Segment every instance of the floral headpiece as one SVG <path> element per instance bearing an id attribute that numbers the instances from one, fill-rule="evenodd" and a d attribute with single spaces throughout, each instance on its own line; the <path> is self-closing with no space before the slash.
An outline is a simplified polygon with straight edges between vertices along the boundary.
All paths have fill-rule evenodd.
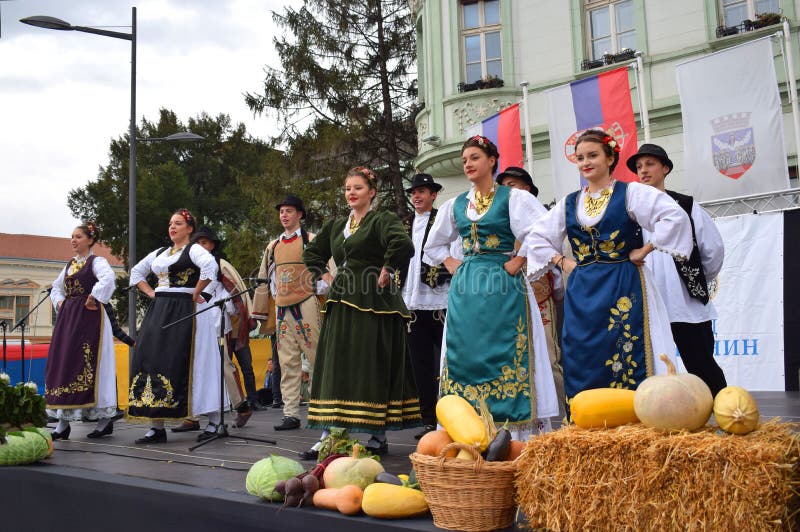
<path id="1" fill-rule="evenodd" d="M 611 148 L 612 148 L 613 152 L 618 153 L 622 150 L 621 149 L 617 141 L 612 137 L 613 136 L 607 135 L 603 138 L 603 143 L 607 145 Z"/>
<path id="2" fill-rule="evenodd" d="M 489 142 L 491 142 L 487 137 L 480 135 L 476 135 L 472 137 L 469 139 L 477 143 L 482 147 L 485 148 L 487 147 Z"/>
<path id="3" fill-rule="evenodd" d="M 188 224 L 194 224 L 194 218 L 192 214 L 186 209 L 180 209 L 176 212 L 181 215 Z"/>
<path id="4" fill-rule="evenodd" d="M 87 229 L 87 236 L 90 238 L 95 239 L 97 232 L 96 225 L 92 222 L 87 222 L 84 224 Z"/>
<path id="5" fill-rule="evenodd" d="M 365 177 L 371 181 L 376 183 L 377 179 L 373 171 L 366 167 L 362 166 L 354 167 L 353 171 L 358 173 Z"/>

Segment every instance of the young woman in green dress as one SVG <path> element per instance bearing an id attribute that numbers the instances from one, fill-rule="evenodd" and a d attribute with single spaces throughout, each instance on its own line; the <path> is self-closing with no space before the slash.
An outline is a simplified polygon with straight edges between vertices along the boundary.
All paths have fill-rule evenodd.
<path id="1" fill-rule="evenodd" d="M 393 273 L 414 255 L 414 247 L 399 218 L 391 212 L 371 210 L 377 191 L 377 181 L 372 171 L 358 166 L 348 172 L 345 180 L 344 195 L 351 209 L 350 216 L 326 222 L 315 239 L 309 243 L 303 254 L 303 263 L 331 286 L 318 345 L 309 407 L 308 427 L 323 429 L 322 440 L 330 427 L 343 427 L 351 431 L 372 434 L 366 446 L 374 454 L 385 454 L 389 448 L 384 431 L 411 428 L 421 424 L 418 396 L 406 347 L 405 321 L 410 315 L 402 299 L 398 284 L 392 279 Z M 319 442 L 300 455 L 302 459 L 317 459 Z M 338 267 L 335 278 L 327 271 L 326 266 L 331 256 Z"/>

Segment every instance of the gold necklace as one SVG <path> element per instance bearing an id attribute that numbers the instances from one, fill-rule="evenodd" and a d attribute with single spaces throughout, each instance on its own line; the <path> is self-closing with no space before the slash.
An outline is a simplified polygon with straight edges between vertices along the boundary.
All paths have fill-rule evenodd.
<path id="1" fill-rule="evenodd" d="M 85 264 L 88 259 L 88 255 L 87 257 L 77 258 L 79 259 L 73 259 L 68 272 L 68 275 L 72 275 L 80 271 Z"/>
<path id="2" fill-rule="evenodd" d="M 179 248 L 175 248 L 173 245 L 172 249 L 171 247 L 168 253 L 168 256 L 171 256 L 175 254 L 184 249 L 185 245 L 184 245 Z"/>
<path id="3" fill-rule="evenodd" d="M 356 232 L 360 225 L 362 219 L 356 219 L 355 214 L 354 214 L 350 216 L 349 226 L 349 230 L 350 234 L 354 234 Z"/>
<path id="4" fill-rule="evenodd" d="M 609 187 L 605 188 L 601 191 L 599 196 L 595 198 L 591 196 L 587 187 L 584 197 L 584 209 L 587 216 L 593 218 L 597 216 L 604 211 L 611 197 L 613 190 L 613 180 Z"/>
<path id="5" fill-rule="evenodd" d="M 480 191 L 476 188 L 475 192 L 474 205 L 476 212 L 480 215 L 484 214 L 490 207 L 493 201 L 495 194 L 496 188 L 494 185 L 491 190 L 485 195 L 482 195 Z"/>

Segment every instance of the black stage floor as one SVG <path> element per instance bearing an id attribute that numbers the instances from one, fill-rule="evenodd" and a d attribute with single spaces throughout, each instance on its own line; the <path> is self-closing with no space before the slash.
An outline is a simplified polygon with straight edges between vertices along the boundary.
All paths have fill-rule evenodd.
<path id="1" fill-rule="evenodd" d="M 275 408 L 255 412 L 245 429 L 230 428 L 230 436 L 189 453 L 188 448 L 195 444 L 196 432 L 178 434 L 168 433 L 168 444 L 138 446 L 133 443 L 148 427 L 117 421 L 112 436 L 99 440 L 88 440 L 84 436 L 94 428 L 92 423 L 74 423 L 69 441 L 57 441 L 51 459 L 30 466 L 0 468 L 0 531 L 141 531 L 262 531 L 351 530 L 355 531 L 436 530 L 430 517 L 397 521 L 377 520 L 366 517 L 347 517 L 337 513 L 310 508 L 281 510 L 278 504 L 265 503 L 246 493 L 245 474 L 254 462 L 273 453 L 297 459 L 297 452 L 306 449 L 318 439 L 319 432 L 305 429 L 277 433 L 272 426 L 280 421 L 283 412 Z M 775 417 L 800 422 L 800 394 L 796 392 L 755 392 L 763 418 Z M 415 448 L 414 429 L 390 433 L 389 454 L 380 459 L 386 470 L 396 474 L 408 472 L 411 466 L 408 456 Z M 238 435 L 277 440 L 276 445 L 241 440 Z"/>

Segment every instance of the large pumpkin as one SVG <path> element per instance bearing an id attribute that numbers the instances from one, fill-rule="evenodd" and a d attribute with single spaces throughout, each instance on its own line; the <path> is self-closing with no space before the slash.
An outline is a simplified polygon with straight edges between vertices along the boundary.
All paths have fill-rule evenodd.
<path id="1" fill-rule="evenodd" d="M 667 431 L 687 430 L 694 431 L 704 426 L 710 417 L 713 406 L 713 397 L 709 388 L 699 377 L 691 374 L 676 374 L 675 367 L 665 354 L 661 354 L 660 358 L 668 367 L 668 375 L 654 375 L 644 380 L 637 389 L 634 398 L 634 409 L 637 417 L 645 425 Z"/>
<path id="2" fill-rule="evenodd" d="M 352 457 L 341 457 L 334 460 L 326 467 L 323 476 L 323 483 L 326 488 L 341 488 L 347 485 L 355 485 L 362 489 L 373 483 L 377 475 L 385 471 L 382 465 L 376 460 L 372 458 L 360 458 L 359 453 L 360 445 L 354 445 Z"/>

